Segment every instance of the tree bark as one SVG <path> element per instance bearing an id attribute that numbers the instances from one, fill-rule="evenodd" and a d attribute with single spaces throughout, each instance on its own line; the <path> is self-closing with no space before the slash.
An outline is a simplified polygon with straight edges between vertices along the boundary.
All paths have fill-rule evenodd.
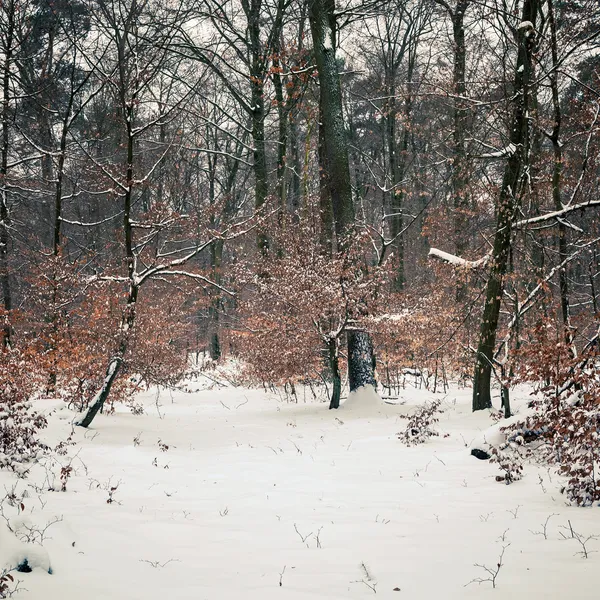
<path id="1" fill-rule="evenodd" d="M 250 60 L 251 118 L 252 128 L 254 172 L 255 182 L 255 207 L 257 211 L 262 209 L 268 197 L 268 174 L 265 141 L 265 108 L 264 104 L 265 60 L 261 50 L 261 10 L 262 0 L 247 0 L 242 2 L 248 24 Z M 264 253 L 268 252 L 269 242 L 267 234 L 262 230 L 257 236 L 257 244 L 260 251 Z"/>
<path id="2" fill-rule="evenodd" d="M 554 68 L 549 75 L 553 106 L 554 122 L 550 138 L 552 143 L 554 158 L 552 180 L 552 193 L 555 210 L 563 209 L 561 197 L 562 177 L 563 166 L 562 144 L 560 139 L 562 120 L 558 83 L 558 67 L 559 61 L 558 56 L 556 22 L 554 12 L 553 0 L 548 0 L 548 18 L 550 27 L 552 64 Z M 571 355 L 575 356 L 570 316 L 569 293 L 569 285 L 566 265 L 559 272 L 559 288 L 561 312 L 563 324 L 565 342 L 570 349 Z M 567 229 L 563 221 L 558 221 L 558 255 L 559 263 L 563 263 L 567 257 Z"/>
<path id="3" fill-rule="evenodd" d="M 9 145 L 10 141 L 9 134 L 10 117 L 9 113 L 10 103 L 10 84 L 14 31 L 14 6 L 12 0 L 4 7 L 7 17 L 7 27 L 3 51 L 4 57 L 2 79 L 3 98 L 2 103 L 2 144 L 0 162 L 0 183 L 1 187 L 0 198 L 0 279 L 1 283 L 3 308 L 4 314 L 2 320 L 2 348 L 10 348 L 12 331 L 10 314 L 12 309 L 12 301 L 9 262 L 9 246 L 10 242 L 9 227 L 10 214 L 9 213 L 7 184 Z"/>
<path id="4" fill-rule="evenodd" d="M 530 132 L 528 110 L 530 106 L 530 88 L 533 78 L 533 70 L 532 57 L 535 44 L 535 27 L 539 0 L 525 0 L 523 7 L 522 22 L 517 29 L 518 52 L 513 91 L 513 112 L 511 120 L 510 141 L 510 154 L 506 163 L 497 208 L 497 221 L 491 261 L 486 289 L 486 298 L 480 329 L 474 376 L 472 407 L 474 411 L 491 407 L 491 379 L 497 328 L 503 291 L 511 244 L 511 229 L 518 206 L 522 174 L 529 157 L 529 136 Z"/>
<path id="5" fill-rule="evenodd" d="M 329 363 L 332 379 L 332 394 L 329 407 L 331 409 L 335 409 L 339 408 L 341 395 L 341 377 L 339 369 L 339 340 L 336 338 L 331 338 L 328 342 L 328 355 Z"/>
<path id="6" fill-rule="evenodd" d="M 454 213 L 454 226 L 455 254 L 463 257 L 468 246 L 468 221 L 469 199 L 467 191 L 468 169 L 466 154 L 466 137 L 468 122 L 468 109 L 465 98 L 466 92 L 465 76 L 466 72 L 466 50 L 464 20 L 466 11 L 470 0 L 458 0 L 452 16 L 454 51 L 453 85 L 454 97 L 454 105 L 453 155 L 451 179 Z M 463 300 L 467 292 L 460 284 L 457 290 L 457 300 Z"/>
<path id="7" fill-rule="evenodd" d="M 127 146 L 125 160 L 125 176 L 126 186 L 123 199 L 123 221 L 124 245 L 128 284 L 126 305 L 122 315 L 119 331 L 119 338 L 116 351 L 109 362 L 102 387 L 91 402 L 83 419 L 76 424 L 87 428 L 101 409 L 109 395 L 112 386 L 122 366 L 124 358 L 128 348 L 136 317 L 136 309 L 139 292 L 139 284 L 137 278 L 133 234 L 132 211 L 134 183 L 134 158 L 135 136 L 134 128 L 135 108 L 137 101 L 136 90 L 128 98 L 128 77 L 126 72 L 125 37 L 128 32 L 116 34 L 118 53 L 119 66 L 120 101 L 124 116 L 124 120 L 127 138 Z M 131 10 L 133 15 L 136 8 L 134 3 Z"/>
<path id="8" fill-rule="evenodd" d="M 209 307 L 209 354 L 212 360 L 216 361 L 220 359 L 222 354 L 220 335 L 219 319 L 221 310 L 222 298 L 218 288 L 215 288 L 214 296 Z M 212 274 L 213 280 L 217 285 L 221 285 L 221 269 L 223 249 L 224 244 L 223 240 L 215 240 L 211 245 L 210 249 Z"/>
<path id="9" fill-rule="evenodd" d="M 342 103 L 342 93 L 335 52 L 336 41 L 335 4 L 334 0 L 309 0 L 309 17 L 316 63 L 318 70 L 320 89 L 321 143 L 324 156 L 322 161 L 326 169 L 326 183 L 333 216 L 338 252 L 346 252 L 352 241 L 352 235 L 355 230 L 355 215 L 352 194 L 348 153 L 348 145 L 343 116 Z M 348 368 L 350 376 L 350 392 L 363 385 L 375 385 L 373 349 L 368 332 L 361 330 L 348 331 Z"/>
<path id="10" fill-rule="evenodd" d="M 376 381 L 374 375 L 376 365 L 372 342 L 367 331 L 356 329 L 347 331 L 348 341 L 348 369 L 350 392 L 364 386 L 369 385 L 376 387 Z"/>

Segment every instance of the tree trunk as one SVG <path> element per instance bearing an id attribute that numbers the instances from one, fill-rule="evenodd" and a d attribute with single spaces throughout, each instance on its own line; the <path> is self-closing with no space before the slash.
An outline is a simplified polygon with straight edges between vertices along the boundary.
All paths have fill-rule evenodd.
<path id="1" fill-rule="evenodd" d="M 125 126 L 127 134 L 127 146 L 125 168 L 125 180 L 127 184 L 123 199 L 123 223 L 124 245 L 127 273 L 129 284 L 126 305 L 121 320 L 119 331 L 119 340 L 116 352 L 109 362 L 103 384 L 89 406 L 85 416 L 77 425 L 87 428 L 101 409 L 109 395 L 112 386 L 122 366 L 123 361 L 128 348 L 136 317 L 136 309 L 139 292 L 139 284 L 137 280 L 133 235 L 132 212 L 134 181 L 134 148 L 135 142 L 134 125 L 135 107 L 138 99 L 134 93 L 129 99 L 126 92 L 125 58 L 123 52 L 123 44 L 119 44 L 119 72 L 121 88 L 121 103 L 125 117 Z"/>
<path id="2" fill-rule="evenodd" d="M 497 207 L 497 222 L 487 285 L 484 311 L 480 327 L 480 333 L 475 366 L 473 392 L 473 411 L 491 407 L 491 379 L 497 328 L 504 285 L 504 277 L 506 273 L 511 245 L 511 228 L 518 207 L 521 181 L 524 166 L 527 164 L 529 152 L 529 126 L 530 88 L 533 78 L 532 56 L 535 43 L 535 24 L 538 11 L 538 0 L 525 0 L 523 7 L 522 22 L 517 31 L 518 43 L 518 55 L 515 75 L 513 97 L 513 111 L 510 134 L 511 150 L 506 164 Z"/>
<path id="3" fill-rule="evenodd" d="M 335 6 L 333 0 L 309 0 L 309 18 L 312 34 L 315 57 L 318 69 L 320 89 L 320 114 L 322 126 L 322 140 L 327 172 L 327 183 L 333 211 L 335 231 L 339 250 L 346 247 L 353 232 L 355 215 L 352 197 L 347 141 L 343 118 L 341 85 L 335 53 Z"/>
<path id="4" fill-rule="evenodd" d="M 216 361 L 220 359 L 222 354 L 219 329 L 219 318 L 221 310 L 222 298 L 219 289 L 215 287 L 214 296 L 209 307 L 209 353 L 212 360 Z M 221 268 L 223 249 L 224 244 L 223 240 L 215 240 L 210 246 L 212 274 L 213 280 L 217 285 L 221 285 Z"/>
<path id="5" fill-rule="evenodd" d="M 376 387 L 376 381 L 374 376 L 375 366 L 375 359 L 372 342 L 369 334 L 365 331 L 359 329 L 347 331 L 348 341 L 348 369 L 350 392 L 364 386 L 369 385 Z"/>
<path id="6" fill-rule="evenodd" d="M 86 428 L 91 424 L 97 414 L 102 408 L 109 395 L 112 386 L 119 372 L 122 362 L 122 357 L 116 355 L 109 363 L 102 386 L 91 402 L 83 419 L 77 423 L 77 425 Z"/>
<path id="7" fill-rule="evenodd" d="M 334 251 L 334 217 L 331 194 L 329 184 L 329 172 L 325 142 L 326 130 L 324 124 L 323 110 L 319 106 L 318 145 L 319 183 L 319 205 L 320 227 L 320 245 L 323 252 L 328 255 L 331 256 Z"/>
<path id="8" fill-rule="evenodd" d="M 285 195 L 286 191 L 286 181 L 285 174 L 288 133 L 288 127 L 287 108 L 284 98 L 280 56 L 281 50 L 279 37 L 275 41 L 273 51 L 273 72 L 272 76 L 277 106 L 278 122 L 278 141 L 276 173 L 277 183 L 276 194 L 279 207 L 279 221 L 282 222 L 287 203 Z"/>
<path id="9" fill-rule="evenodd" d="M 560 138 L 562 119 L 558 83 L 558 69 L 559 61 L 558 54 L 556 24 L 553 4 L 553 0 L 548 0 L 548 15 L 551 37 L 551 52 L 553 69 L 549 75 L 553 106 L 554 122 L 550 138 L 553 146 L 554 159 L 552 181 L 552 193 L 555 210 L 562 209 L 561 193 L 563 164 L 562 145 Z M 565 341 L 570 350 L 572 357 L 575 356 L 570 318 L 569 293 L 569 285 L 567 275 L 567 266 L 565 265 L 559 272 L 559 288 L 561 311 Z M 559 263 L 565 262 L 567 255 L 567 229 L 563 221 L 558 220 L 558 257 Z"/>
<path id="10" fill-rule="evenodd" d="M 329 409 L 335 409 L 339 408 L 341 395 L 341 377 L 339 369 L 339 342 L 337 338 L 331 338 L 328 342 L 328 355 L 329 363 L 332 379 L 332 394 Z"/>
<path id="11" fill-rule="evenodd" d="M 289 208 L 294 215 L 299 211 L 300 207 L 301 181 L 300 176 L 302 168 L 300 154 L 299 143 L 298 126 L 296 120 L 297 116 L 290 112 L 289 119 L 290 158 L 292 164 L 291 187 L 289 195 Z"/>
<path id="12" fill-rule="evenodd" d="M 248 25 L 248 30 L 251 60 L 250 68 L 251 108 L 252 136 L 254 148 L 253 153 L 255 185 L 255 210 L 262 210 L 268 196 L 268 174 L 265 143 L 265 129 L 264 122 L 265 118 L 264 97 L 265 61 L 261 51 L 260 25 L 262 0 L 252 0 L 243 3 Z M 266 253 L 269 248 L 269 241 L 265 231 L 260 231 L 257 237 L 257 245 L 261 252 Z"/>
<path id="13" fill-rule="evenodd" d="M 454 59 L 453 80 L 454 102 L 453 157 L 452 163 L 451 180 L 454 214 L 454 230 L 455 252 L 456 256 L 464 256 L 468 246 L 468 226 L 470 202 L 467 188 L 469 167 L 466 155 L 466 138 L 468 123 L 468 111 L 465 80 L 466 68 L 466 48 L 464 22 L 465 14 L 470 0 L 458 0 L 452 17 L 454 48 Z M 466 296 L 465 285 L 459 282 L 456 292 L 457 301 L 462 302 Z"/>
<path id="14" fill-rule="evenodd" d="M 322 127 L 322 135 L 321 140 L 327 177 L 326 184 L 331 202 L 338 252 L 345 252 L 351 242 L 355 226 L 348 154 L 348 145 L 343 116 L 341 84 L 338 71 L 335 53 L 335 0 L 309 0 L 309 18 L 312 35 L 315 58 L 318 70 L 320 89 L 320 112 Z M 363 385 L 375 385 L 373 349 L 368 333 L 361 330 L 348 331 L 348 368 L 350 376 L 350 392 Z"/>
<path id="15" fill-rule="evenodd" d="M 396 270 L 393 285 L 394 291 L 400 291 L 404 288 L 405 280 L 404 239 L 402 231 L 404 224 L 404 204 L 406 195 L 404 181 L 406 175 L 408 159 L 408 150 L 410 138 L 410 119 L 412 111 L 413 102 L 411 86 L 416 55 L 413 51 L 409 50 L 409 57 L 407 73 L 407 94 L 404 104 L 404 119 L 405 123 L 400 144 L 397 144 L 395 126 L 397 110 L 394 98 L 392 105 L 392 118 L 388 118 L 388 143 L 390 158 L 390 169 L 392 176 L 392 200 L 390 208 L 392 212 L 390 232 L 394 243 Z M 391 89 L 390 96 L 395 95 L 396 90 L 394 85 Z M 393 118 L 394 124 L 390 123 Z"/>
<path id="16" fill-rule="evenodd" d="M 12 299 L 10 281 L 9 256 L 9 245 L 10 241 L 9 228 L 10 213 L 9 215 L 7 185 L 9 146 L 9 127 L 10 121 L 9 106 L 11 66 L 13 49 L 14 23 L 14 7 L 11 1 L 5 8 L 8 19 L 7 28 L 5 36 L 3 72 L 2 77 L 3 98 L 2 103 L 2 143 L 0 163 L 0 183 L 1 187 L 0 200 L 0 279 L 1 283 L 3 308 L 4 314 L 2 318 L 2 348 L 10 348 L 12 330 L 10 316 L 12 308 Z"/>

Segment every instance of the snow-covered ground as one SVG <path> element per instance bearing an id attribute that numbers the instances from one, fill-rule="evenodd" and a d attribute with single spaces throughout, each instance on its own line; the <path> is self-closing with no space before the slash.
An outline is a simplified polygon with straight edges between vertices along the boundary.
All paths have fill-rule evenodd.
<path id="1" fill-rule="evenodd" d="M 400 407 L 361 401 L 330 412 L 323 403 L 289 404 L 255 389 L 227 388 L 160 395 L 158 411 L 155 391 L 139 396 L 147 414 L 136 417 L 123 408 L 112 416 L 99 415 L 89 431 L 77 429 L 67 455 L 34 467 L 26 480 L 1 470 L 0 489 L 23 496 L 23 508 L 3 503 L 5 515 L 22 537 L 39 538 L 39 532 L 58 518 L 44 533 L 43 547 L 21 543 L 0 522 L 0 566 L 12 567 L 26 555 L 35 569 L 30 573 L 12 573 L 21 583 L 16 598 L 42 600 L 155 600 L 237 600 L 369 598 L 458 599 L 527 597 L 584 600 L 598 598 L 599 553 L 582 558 L 580 543 L 570 537 L 569 525 L 585 538 L 600 533 L 600 509 L 568 507 L 559 491 L 561 481 L 547 470 L 528 465 L 524 479 L 508 486 L 495 482 L 498 467 L 470 456 L 469 445 L 492 424 L 488 413 L 471 414 L 469 390 L 454 389 L 445 396 L 438 429 L 441 435 L 418 447 L 405 447 L 395 435 L 407 424 L 401 417 L 434 397 L 425 391 L 406 388 Z M 44 435 L 53 445 L 70 434 L 73 413 L 58 403 L 44 406 L 52 415 Z M 60 466 L 74 467 L 65 492 L 46 490 L 60 487 Z M 493 589 L 486 572 L 477 563 L 495 571 L 504 547 L 504 558 Z M 600 539 L 587 541 L 587 550 L 600 550 Z M 524 392 L 512 402 L 522 406 L 527 397 Z M 546 538 L 541 534 L 549 515 Z"/>

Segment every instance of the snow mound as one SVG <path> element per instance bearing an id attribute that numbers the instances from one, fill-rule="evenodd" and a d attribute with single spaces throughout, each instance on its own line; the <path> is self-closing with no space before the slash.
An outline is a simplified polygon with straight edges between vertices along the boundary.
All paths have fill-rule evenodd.
<path id="1" fill-rule="evenodd" d="M 0 572 L 6 571 L 7 572 L 15 570 L 26 572 L 36 569 L 41 569 L 49 573 L 52 572 L 50 560 L 48 553 L 44 547 L 38 544 L 21 542 L 7 527 L 0 527 Z"/>
<path id="2" fill-rule="evenodd" d="M 496 448 L 499 447 L 507 441 L 507 433 L 500 430 L 504 428 L 523 422 L 525 418 L 522 414 L 515 415 L 507 419 L 503 419 L 497 423 L 482 431 L 478 434 L 471 444 L 471 449 L 481 450 L 489 454 L 492 448 Z"/>
<path id="3" fill-rule="evenodd" d="M 342 408 L 346 411 L 359 412 L 378 412 L 383 408 L 384 404 L 376 390 L 372 385 L 365 385 L 349 393 L 347 400 L 342 404 Z"/>

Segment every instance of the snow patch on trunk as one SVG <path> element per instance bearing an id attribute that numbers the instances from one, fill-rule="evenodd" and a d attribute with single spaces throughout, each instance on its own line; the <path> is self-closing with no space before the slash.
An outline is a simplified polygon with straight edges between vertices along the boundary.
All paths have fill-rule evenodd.
<path id="1" fill-rule="evenodd" d="M 380 409 L 385 405 L 373 385 L 364 385 L 349 393 L 347 400 L 343 403 L 342 407 L 346 410 L 354 411 L 368 411 L 372 409 Z"/>

